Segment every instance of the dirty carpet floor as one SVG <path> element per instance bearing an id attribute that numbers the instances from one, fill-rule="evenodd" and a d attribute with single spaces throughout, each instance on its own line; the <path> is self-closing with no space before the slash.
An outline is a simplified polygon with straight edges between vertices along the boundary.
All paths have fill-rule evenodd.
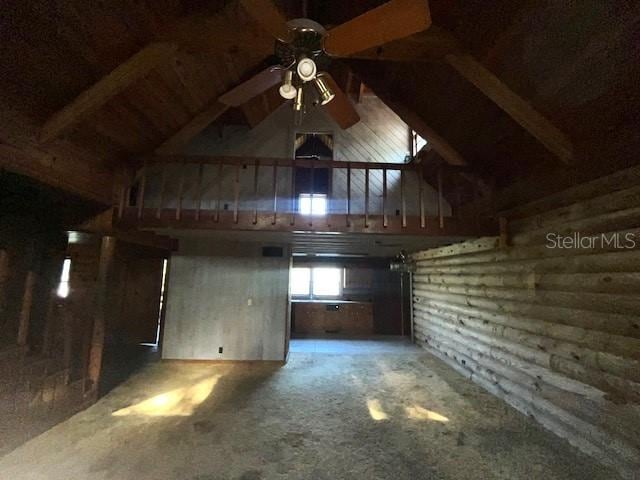
<path id="1" fill-rule="evenodd" d="M 16 480 L 136 480 L 381 479 L 405 480 L 426 479 L 615 479 L 615 475 L 487 393 L 417 347 L 405 346 L 403 350 L 394 348 L 367 354 L 293 352 L 287 366 L 257 365 L 151 363 L 90 408 L 36 438 L 0 459 L 0 478 Z"/>

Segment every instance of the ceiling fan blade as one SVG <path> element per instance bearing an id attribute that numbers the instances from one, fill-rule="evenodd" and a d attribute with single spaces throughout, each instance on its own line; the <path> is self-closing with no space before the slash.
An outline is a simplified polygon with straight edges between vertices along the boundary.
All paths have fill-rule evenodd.
<path id="1" fill-rule="evenodd" d="M 330 30 L 327 35 L 325 42 L 325 49 L 330 55 L 339 56 L 348 56 L 366 49 L 382 45 L 393 40 L 399 39 L 427 29 L 432 23 L 427 0 L 392 0 Z"/>
<path id="2" fill-rule="evenodd" d="M 289 31 L 286 19 L 271 0 L 240 0 L 241 4 L 247 13 L 268 32 L 277 39 L 286 42 L 289 40 Z"/>
<path id="3" fill-rule="evenodd" d="M 328 74 L 324 74 L 323 77 L 331 89 L 335 93 L 335 97 L 328 103 L 324 105 L 325 109 L 342 129 L 347 129 L 360 121 L 360 117 L 348 98 L 341 88 L 337 84 L 333 78 Z"/>
<path id="4" fill-rule="evenodd" d="M 269 67 L 245 82 L 237 86 L 220 96 L 218 101 L 226 105 L 233 107 L 238 107 L 277 84 L 281 81 L 282 77 L 281 70 Z"/>

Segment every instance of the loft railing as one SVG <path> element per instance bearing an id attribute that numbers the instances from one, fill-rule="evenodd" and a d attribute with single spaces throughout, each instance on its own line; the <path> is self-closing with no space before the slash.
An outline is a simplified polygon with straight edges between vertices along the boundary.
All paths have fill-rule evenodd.
<path id="1" fill-rule="evenodd" d="M 147 158 L 132 182 L 122 187 L 116 216 L 121 223 L 144 228 L 191 228 L 347 232 L 405 233 L 437 235 L 474 235 L 487 226 L 467 225 L 448 215 L 442 193 L 442 183 L 438 182 L 437 192 L 424 182 L 419 164 L 391 164 L 300 159 L 254 158 L 243 157 L 164 156 Z M 326 210 L 322 216 L 301 212 L 301 184 L 307 184 L 308 203 L 312 213 L 315 199 L 322 197 Z M 327 178 L 323 193 L 316 193 L 316 179 L 320 174 Z"/>

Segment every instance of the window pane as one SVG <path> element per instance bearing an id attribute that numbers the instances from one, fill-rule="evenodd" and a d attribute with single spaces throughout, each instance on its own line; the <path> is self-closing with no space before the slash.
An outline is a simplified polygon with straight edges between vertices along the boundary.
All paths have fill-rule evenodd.
<path id="1" fill-rule="evenodd" d="M 299 199 L 299 213 L 303 215 L 326 215 L 327 205 L 327 201 L 326 194 L 313 194 L 313 199 L 310 194 L 300 194 Z"/>
<path id="2" fill-rule="evenodd" d="M 293 268 L 291 278 L 291 294 L 298 296 L 309 296 L 310 292 L 310 277 L 311 273 L 309 268 Z"/>
<path id="3" fill-rule="evenodd" d="M 71 264 L 71 259 L 67 258 L 64 261 L 59 283 L 57 291 L 57 295 L 62 298 L 68 297 L 69 293 L 69 279 Z"/>
<path id="4" fill-rule="evenodd" d="M 342 269 L 338 268 L 313 268 L 313 295 L 322 296 L 339 296 L 341 289 L 341 280 L 342 278 L 341 273 Z"/>

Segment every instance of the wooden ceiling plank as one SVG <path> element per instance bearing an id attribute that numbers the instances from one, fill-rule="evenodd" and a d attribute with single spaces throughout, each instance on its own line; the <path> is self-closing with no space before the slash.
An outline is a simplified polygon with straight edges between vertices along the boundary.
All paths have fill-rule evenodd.
<path id="1" fill-rule="evenodd" d="M 528 102 L 514 92 L 496 76 L 470 55 L 460 55 L 450 54 L 445 56 L 446 62 L 450 65 L 461 75 L 475 86 L 531 134 L 564 163 L 569 164 L 573 163 L 574 153 L 571 141 L 557 128 L 548 120 L 534 109 Z"/>
<path id="2" fill-rule="evenodd" d="M 53 115 L 47 120 L 41 130 L 39 138 L 41 143 L 50 142 L 83 120 L 90 114 L 96 111 L 111 99 L 120 93 L 135 81 L 143 77 L 159 63 L 168 59 L 178 49 L 175 45 L 167 43 L 153 43 L 144 48 L 117 67 L 91 87 L 81 93 L 75 100 Z"/>
<path id="3" fill-rule="evenodd" d="M 180 149 L 187 145 L 189 141 L 206 128 L 227 110 L 230 107 L 216 100 L 209 104 L 178 131 L 168 139 L 161 144 L 155 151 L 156 154 L 167 155 L 179 153 Z"/>

